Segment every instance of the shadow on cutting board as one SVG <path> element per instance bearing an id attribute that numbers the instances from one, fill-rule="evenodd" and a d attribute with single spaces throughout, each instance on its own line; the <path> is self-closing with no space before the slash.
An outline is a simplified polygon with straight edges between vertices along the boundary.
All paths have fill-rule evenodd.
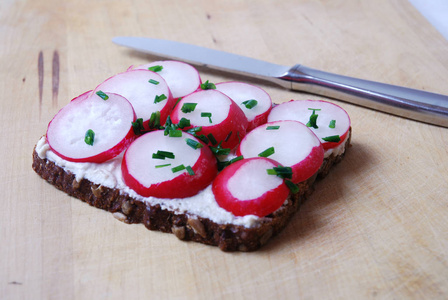
<path id="1" fill-rule="evenodd" d="M 360 174 L 364 173 L 374 161 L 370 153 L 366 150 L 366 146 L 353 141 L 344 158 L 340 163 L 335 165 L 330 172 L 325 178 L 319 180 L 314 186 L 315 190 L 311 196 L 303 203 L 298 212 L 294 214 L 290 222 L 280 234 L 275 237 L 266 245 L 259 250 L 260 253 L 274 251 L 291 246 L 297 250 L 316 235 L 322 235 L 322 229 L 327 226 L 333 214 L 337 213 L 344 204 L 339 202 L 347 201 L 349 199 L 353 199 L 351 188 Z"/>

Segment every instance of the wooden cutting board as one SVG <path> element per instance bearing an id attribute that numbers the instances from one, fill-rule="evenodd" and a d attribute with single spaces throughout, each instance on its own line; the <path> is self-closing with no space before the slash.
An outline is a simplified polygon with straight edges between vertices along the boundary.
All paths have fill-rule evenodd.
<path id="1" fill-rule="evenodd" d="M 180 1 L 2 0 L 0 4 L 0 38 L 1 142 L 1 163 L 0 258 L 0 299 L 165 299 L 169 298 L 346 299 L 374 298 L 389 299 L 447 299 L 448 292 L 448 129 L 403 119 L 338 101 L 351 115 L 353 130 L 352 146 L 344 159 L 326 179 L 318 184 L 315 192 L 282 233 L 259 251 L 251 253 L 222 253 L 218 248 L 179 241 L 172 235 L 149 231 L 140 225 L 126 225 L 114 219 L 112 215 L 89 206 L 58 191 L 38 177 L 31 169 L 31 152 L 54 114 L 72 98 L 94 87 L 104 79 L 133 65 L 142 64 L 157 58 L 127 50 L 111 43 L 112 37 L 120 35 L 145 36 L 175 40 L 232 52 L 286 65 L 301 63 L 307 66 L 340 74 L 448 94 L 448 42 L 405 0 L 357 1 L 353 0 L 323 1 L 312 0 L 294 1 Z M 264 88 L 277 103 L 293 99 L 322 99 L 315 96 L 285 90 L 264 82 L 247 80 Z M 200 68 L 203 79 L 215 81 L 247 79 Z"/>

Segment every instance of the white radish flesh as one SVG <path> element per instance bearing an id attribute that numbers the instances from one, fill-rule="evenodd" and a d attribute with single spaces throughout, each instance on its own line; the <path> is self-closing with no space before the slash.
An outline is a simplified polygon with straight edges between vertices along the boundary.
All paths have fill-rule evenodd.
<path id="1" fill-rule="evenodd" d="M 244 159 L 232 164 L 223 170 L 214 181 L 212 188 L 214 194 L 218 205 L 237 216 L 252 215 L 263 217 L 277 210 L 284 202 L 289 194 L 289 190 L 283 179 L 277 176 L 268 174 L 267 170 L 278 166 L 278 163 L 270 159 L 257 157 L 257 158 Z"/>
<path id="2" fill-rule="evenodd" d="M 293 172 L 292 179 L 293 183 L 298 183 L 307 179 L 317 172 L 323 161 L 323 149 L 319 140 L 309 128 L 302 124 L 296 121 L 279 121 L 275 122 L 270 122 L 260 126 L 248 133 L 242 141 L 238 148 L 237 155 L 242 155 L 246 158 L 255 157 L 262 155 L 279 162 L 282 166 L 291 167 Z M 272 151 L 264 152 L 269 149 Z"/>
<path id="3" fill-rule="evenodd" d="M 142 118 L 145 126 L 146 127 L 152 113 L 160 111 L 160 121 L 162 125 L 165 123 L 166 119 L 175 103 L 175 101 L 164 79 L 159 75 L 157 73 L 146 70 L 130 70 L 111 77 L 99 85 L 95 90 L 96 91 L 100 90 L 104 92 L 110 92 L 119 94 L 126 98 L 133 105 L 137 118 Z"/>
<path id="4" fill-rule="evenodd" d="M 247 131 L 254 129 L 254 128 L 267 122 L 267 118 L 272 106 L 272 101 L 268 93 L 259 87 L 250 84 L 233 81 L 231 82 L 222 82 L 216 84 L 216 89 L 230 97 L 233 101 L 237 103 L 245 114 L 248 120 L 248 126 Z M 250 101 L 255 99 L 256 103 L 253 107 L 246 101 Z"/>
<path id="5" fill-rule="evenodd" d="M 248 121 L 244 114 L 237 104 L 224 94 L 216 90 L 200 90 L 185 97 L 177 104 L 172 113 L 171 117 L 173 122 L 177 123 L 183 118 L 189 119 L 192 127 L 201 127 L 203 129 L 197 133 L 207 135 L 212 134 L 217 143 L 222 142 L 221 146 L 224 148 L 234 148 L 245 135 Z M 183 111 L 184 104 L 190 104 L 192 103 L 196 105 L 193 111 L 187 112 Z"/>
<path id="6" fill-rule="evenodd" d="M 162 198 L 185 198 L 196 194 L 211 183 L 217 173 L 217 167 L 216 160 L 208 147 L 199 142 L 197 139 L 188 133 L 182 132 L 182 136 L 176 137 L 165 136 L 164 131 L 158 130 L 146 134 L 136 139 L 129 147 L 125 153 L 122 164 L 122 172 L 125 183 L 139 194 L 146 197 L 152 196 Z M 161 151 L 172 153 L 173 157 L 167 157 L 163 158 L 153 156 Z M 195 148 L 188 144 L 187 139 L 193 140 L 198 146 Z M 195 174 L 189 174 L 187 168 L 191 168 L 191 171 Z M 178 171 L 175 169 L 182 165 L 186 168 L 181 167 Z"/>
<path id="7" fill-rule="evenodd" d="M 157 61 L 139 66 L 134 69 L 143 69 L 148 70 L 148 68 L 158 66 L 162 66 L 162 70 L 156 72 L 164 78 L 170 89 L 173 97 L 176 98 L 183 97 L 195 91 L 199 88 L 201 83 L 201 79 L 198 71 L 192 66 L 183 62 L 177 61 Z"/>
<path id="8" fill-rule="evenodd" d="M 346 111 L 339 106 L 326 101 L 314 100 L 305 100 L 299 101 L 294 100 L 280 104 L 274 107 L 271 111 L 268 118 L 268 122 L 283 120 L 294 120 L 307 125 L 313 112 L 317 115 L 316 122 L 316 126 L 308 126 L 318 137 L 323 145 L 324 149 L 330 149 L 336 147 L 345 140 L 351 125 L 351 122 L 349 116 Z M 339 136 L 339 142 L 324 141 L 325 138 L 334 136 Z M 334 123 L 334 126 L 329 124 Z"/>
<path id="9" fill-rule="evenodd" d="M 119 154 L 131 143 L 134 136 L 131 125 L 135 118 L 135 114 L 132 105 L 123 97 L 117 94 L 107 93 L 108 100 L 104 100 L 94 93 L 84 93 L 73 100 L 58 112 L 49 125 L 47 131 L 47 139 L 50 146 L 53 151 L 66 160 L 77 162 L 93 162 L 100 163 L 112 158 Z M 86 143 L 86 133 L 90 130 L 94 134 L 92 144 Z"/>

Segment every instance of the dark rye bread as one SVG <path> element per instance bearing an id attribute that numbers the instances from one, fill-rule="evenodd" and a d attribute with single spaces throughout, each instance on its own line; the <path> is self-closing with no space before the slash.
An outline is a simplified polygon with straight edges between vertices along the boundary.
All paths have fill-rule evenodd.
<path id="1" fill-rule="evenodd" d="M 314 182 L 326 176 L 333 165 L 341 161 L 350 144 L 351 132 L 345 144 L 345 149 L 343 153 L 336 156 L 332 154 L 325 160 L 318 173 L 306 181 L 299 184 L 300 191 L 289 198 L 282 207 L 275 212 L 265 217 L 260 225 L 253 228 L 230 224 L 218 224 L 206 218 L 184 214 L 176 214 L 172 211 L 161 209 L 160 205 L 151 206 L 134 199 L 126 194 L 120 194 L 119 190 L 102 186 L 85 179 L 77 181 L 74 174 L 66 171 L 51 161 L 40 158 L 34 149 L 33 156 L 33 168 L 37 174 L 60 190 L 93 206 L 110 212 L 119 220 L 129 224 L 142 223 L 148 230 L 156 230 L 168 233 L 172 233 L 181 240 L 198 242 L 209 245 L 217 246 L 223 251 L 255 251 L 265 244 L 285 227 L 292 216 L 304 201 L 313 191 Z"/>

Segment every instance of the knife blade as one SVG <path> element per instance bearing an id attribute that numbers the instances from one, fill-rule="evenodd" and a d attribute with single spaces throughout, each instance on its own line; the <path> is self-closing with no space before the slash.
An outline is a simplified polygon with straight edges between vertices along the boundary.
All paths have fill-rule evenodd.
<path id="1" fill-rule="evenodd" d="M 181 60 L 191 64 L 252 77 L 272 82 L 289 89 L 323 96 L 343 101 L 395 115 L 439 126 L 448 127 L 448 96 L 434 93 L 340 75 L 314 69 L 298 64 L 291 67 L 276 64 L 252 58 L 222 51 L 174 41 L 141 37 L 115 37 L 112 41 L 119 45 L 143 52 L 170 59 Z"/>

